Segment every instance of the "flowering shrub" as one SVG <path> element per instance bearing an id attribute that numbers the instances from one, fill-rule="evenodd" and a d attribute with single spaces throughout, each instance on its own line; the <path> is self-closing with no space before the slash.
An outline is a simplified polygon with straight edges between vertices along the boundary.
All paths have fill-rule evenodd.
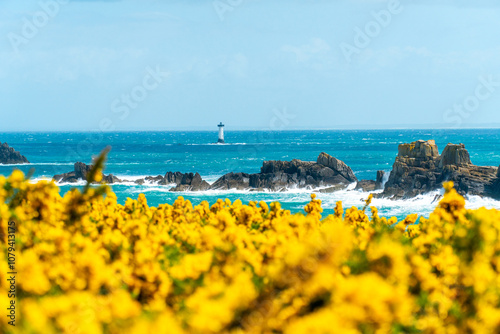
<path id="1" fill-rule="evenodd" d="M 195 206 L 180 197 L 172 204 L 149 207 L 144 194 L 120 206 L 115 196 L 106 186 L 86 187 L 83 191 L 73 190 L 61 196 L 57 186 L 50 182 L 29 183 L 20 171 L 14 171 L 8 178 L 0 176 L 0 249 L 7 255 L 7 229 L 9 221 L 17 222 L 16 254 L 18 315 L 16 327 L 8 326 L 8 317 L 0 316 L 0 331 L 19 333 L 264 333 L 435 333 L 498 332 L 500 328 L 500 242 L 500 212 L 495 210 L 465 210 L 465 200 L 456 193 L 451 184 L 445 184 L 446 194 L 430 217 L 417 222 L 418 215 L 411 215 L 402 221 L 380 217 L 368 198 L 365 209 L 350 208 L 344 211 L 339 201 L 332 216 L 322 217 L 321 201 L 313 195 L 303 214 L 292 214 L 277 203 L 251 202 L 246 206 L 239 201 L 219 200 L 211 206 L 206 201 Z M 0 256 L 0 306 L 8 305 L 7 258 Z M 98 169 L 91 177 L 99 180 L 100 173 Z"/>

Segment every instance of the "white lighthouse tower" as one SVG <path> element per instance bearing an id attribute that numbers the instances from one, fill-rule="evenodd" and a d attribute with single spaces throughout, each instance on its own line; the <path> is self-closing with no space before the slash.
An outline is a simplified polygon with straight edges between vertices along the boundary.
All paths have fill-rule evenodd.
<path id="1" fill-rule="evenodd" d="M 223 125 L 221 121 L 219 125 L 218 124 L 219 129 L 218 138 L 218 143 L 225 143 L 224 138 L 224 123 Z"/>

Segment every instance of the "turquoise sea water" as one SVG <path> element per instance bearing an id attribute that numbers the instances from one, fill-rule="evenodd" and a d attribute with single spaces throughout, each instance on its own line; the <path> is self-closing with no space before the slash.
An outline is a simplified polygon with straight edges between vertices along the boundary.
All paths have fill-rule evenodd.
<path id="1" fill-rule="evenodd" d="M 199 172 L 204 179 L 211 183 L 224 174 L 232 171 L 253 173 L 258 172 L 264 160 L 286 160 L 297 159 L 314 161 L 321 152 L 326 152 L 342 160 L 352 168 L 359 179 L 375 179 L 377 170 L 390 171 L 400 143 L 422 140 L 435 139 L 441 153 L 447 143 L 465 143 L 474 164 L 496 166 L 500 164 L 500 129 L 434 130 L 353 130 L 268 132 L 262 131 L 233 131 L 226 129 L 226 145 L 217 145 L 217 128 L 213 131 L 197 132 L 117 132 L 95 133 L 57 132 L 0 133 L 0 142 L 6 142 L 27 157 L 32 165 L 0 166 L 0 174 L 8 175 L 15 167 L 27 172 L 34 167 L 34 180 L 50 178 L 54 175 L 71 171 L 75 161 L 90 163 L 92 156 L 97 154 L 108 144 L 111 148 L 105 172 L 131 181 L 125 184 L 112 186 L 122 204 L 127 197 L 136 198 L 141 193 L 146 193 L 149 205 L 155 206 L 161 203 L 172 203 L 180 194 L 194 203 L 206 200 L 213 204 L 218 198 L 240 199 L 245 203 L 252 200 L 280 201 L 284 207 L 295 212 L 300 211 L 309 200 L 312 190 L 291 190 L 280 193 L 236 191 L 217 191 L 174 193 L 168 191 L 171 186 L 161 186 L 153 184 L 135 185 L 132 180 L 149 175 L 163 175 L 168 171 Z M 419 213 L 426 216 L 433 210 L 434 193 L 405 201 L 396 201 L 377 199 L 373 201 L 383 215 L 402 217 L 410 213 Z M 333 212 L 336 200 L 344 200 L 344 207 L 356 206 L 361 207 L 368 194 L 349 189 L 331 194 L 317 194 L 322 201 L 326 214 Z M 468 207 L 478 207 L 482 206 L 500 208 L 500 202 L 485 198 L 469 197 Z M 65 192 L 75 185 L 61 185 L 61 191 Z"/>

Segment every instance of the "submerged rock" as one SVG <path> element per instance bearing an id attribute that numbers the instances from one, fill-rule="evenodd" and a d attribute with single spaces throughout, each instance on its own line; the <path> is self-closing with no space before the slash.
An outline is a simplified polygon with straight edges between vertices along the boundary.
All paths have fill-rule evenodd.
<path id="1" fill-rule="evenodd" d="M 0 164 L 28 164 L 29 162 L 26 157 L 20 154 L 20 152 L 16 151 L 6 143 L 4 141 L 3 145 L 0 141 Z"/>
<path id="2" fill-rule="evenodd" d="M 319 193 L 331 193 L 342 190 L 346 189 L 348 185 L 344 184 L 339 184 L 331 187 L 325 188 L 323 188 L 318 190 Z"/>

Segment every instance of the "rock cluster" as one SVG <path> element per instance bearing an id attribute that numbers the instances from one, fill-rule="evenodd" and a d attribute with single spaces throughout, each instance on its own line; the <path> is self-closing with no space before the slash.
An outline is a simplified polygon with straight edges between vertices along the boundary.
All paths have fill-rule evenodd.
<path id="1" fill-rule="evenodd" d="M 437 146 L 433 140 L 426 141 L 420 140 L 412 143 L 399 145 L 398 154 L 383 192 L 382 196 L 395 199 L 410 198 L 442 187 L 442 183 L 446 181 L 454 181 L 456 190 L 463 195 L 468 194 L 486 196 L 492 196 L 494 191 L 493 186 L 497 176 L 498 168 L 476 166 L 472 164 L 469 154 L 463 144 L 448 144 L 440 156 Z"/>
<path id="2" fill-rule="evenodd" d="M 458 192 L 464 194 L 487 196 L 500 199 L 500 168 L 476 166 L 471 162 L 470 156 L 463 144 L 448 144 L 440 155 L 437 146 L 433 140 L 426 141 L 420 140 L 412 143 L 399 145 L 398 153 L 388 178 L 384 171 L 378 171 L 375 180 L 362 180 L 358 181 L 352 169 L 343 162 L 325 153 L 321 153 L 315 162 L 298 160 L 286 161 L 264 161 L 259 173 L 229 173 L 222 176 L 211 185 L 197 173 L 168 172 L 164 175 L 150 176 L 134 182 L 138 184 L 151 183 L 162 185 L 175 185 L 169 191 L 237 190 L 270 191 L 282 191 L 292 188 L 301 188 L 316 189 L 320 192 L 332 192 L 344 189 L 351 183 L 358 182 L 355 189 L 369 192 L 382 189 L 383 192 L 375 196 L 396 199 L 410 198 L 442 188 L 442 182 L 453 181 Z M 77 161 L 72 172 L 53 176 L 57 182 L 74 182 L 85 180 L 92 167 Z M 103 176 L 103 181 L 110 184 L 124 182 L 111 174 Z"/>
<path id="3" fill-rule="evenodd" d="M 177 185 L 169 191 L 202 191 L 210 189 L 210 184 L 201 178 L 200 173 L 185 173 L 183 174 L 179 172 L 173 173 L 170 172 L 165 175 L 165 179 L 170 180 L 168 183 L 174 183 Z"/>
<path id="4" fill-rule="evenodd" d="M 223 176 L 216 181 L 210 188 L 218 190 L 233 189 L 267 190 L 274 191 L 282 191 L 291 188 L 302 188 L 333 187 L 337 190 L 345 188 L 351 183 L 357 181 L 352 169 L 343 162 L 325 153 L 321 153 L 318 158 L 317 162 L 303 161 L 295 159 L 291 161 L 265 161 L 262 166 L 260 173 L 253 174 L 241 173 L 230 173 Z"/>
<path id="5" fill-rule="evenodd" d="M 362 180 L 358 181 L 355 190 L 361 190 L 367 192 L 369 192 L 382 189 L 384 188 L 384 178 L 386 173 L 383 171 L 377 171 L 376 180 Z"/>
<path id="6" fill-rule="evenodd" d="M 30 162 L 22 155 L 17 151 L 16 151 L 6 143 L 4 141 L 3 145 L 0 141 L 0 164 L 26 164 Z"/>
<path id="7" fill-rule="evenodd" d="M 159 175 L 154 177 L 150 176 L 143 179 L 136 180 L 135 183 L 139 184 L 143 184 L 147 182 L 154 183 L 160 185 L 176 184 L 170 191 L 201 191 L 206 190 L 210 187 L 209 183 L 202 179 L 199 173 L 190 173 L 172 172 L 168 172 L 163 176 Z"/>
<path id="8" fill-rule="evenodd" d="M 83 180 L 87 180 L 87 176 L 93 167 L 92 165 L 87 165 L 81 162 L 76 162 L 74 165 L 74 170 L 71 172 L 55 175 L 53 178 L 54 181 L 60 183 L 75 183 Z M 110 184 L 123 182 L 112 174 L 104 175 L 103 176 L 102 182 Z"/>

